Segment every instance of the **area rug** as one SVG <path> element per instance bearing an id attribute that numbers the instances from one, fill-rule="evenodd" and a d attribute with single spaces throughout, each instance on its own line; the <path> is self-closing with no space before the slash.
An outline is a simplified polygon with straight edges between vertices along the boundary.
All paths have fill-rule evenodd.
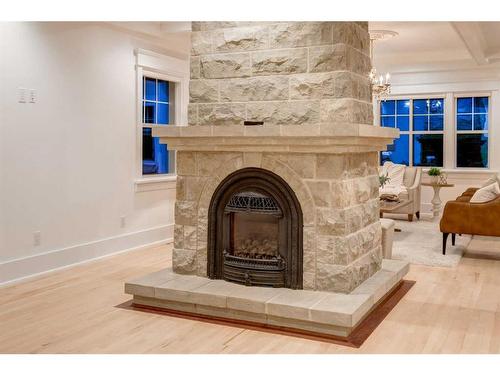
<path id="1" fill-rule="evenodd" d="M 448 239 L 446 255 L 442 255 L 442 234 L 439 229 L 439 218 L 433 218 L 429 215 L 422 215 L 420 220 L 415 220 L 411 222 L 399 219 L 403 216 L 389 215 L 383 217 L 395 219 L 396 228 L 402 229 L 394 234 L 394 240 L 392 254 L 392 258 L 406 261 L 412 264 L 416 264 L 439 267 L 456 267 L 460 261 L 470 241 L 470 236 L 456 236 L 456 245 L 452 247 L 450 235 Z"/>

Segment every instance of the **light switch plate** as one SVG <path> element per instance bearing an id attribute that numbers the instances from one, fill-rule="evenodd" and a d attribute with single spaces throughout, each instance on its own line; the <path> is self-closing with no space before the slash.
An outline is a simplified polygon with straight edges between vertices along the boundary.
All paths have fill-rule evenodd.
<path id="1" fill-rule="evenodd" d="M 29 92 L 29 102 L 32 103 L 36 103 L 37 96 L 36 95 L 36 90 L 34 89 L 30 89 Z"/>
<path id="2" fill-rule="evenodd" d="M 27 89 L 22 87 L 19 87 L 18 90 L 18 102 L 21 103 L 26 103 Z"/>

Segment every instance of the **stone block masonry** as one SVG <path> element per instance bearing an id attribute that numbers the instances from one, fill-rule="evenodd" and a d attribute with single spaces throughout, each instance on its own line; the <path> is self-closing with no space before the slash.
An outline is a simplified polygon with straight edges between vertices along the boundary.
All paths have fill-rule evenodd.
<path id="1" fill-rule="evenodd" d="M 175 209 L 175 220 L 173 266 L 176 273 L 207 276 L 207 243 L 208 209 L 212 195 L 217 187 L 227 175 L 244 167 L 263 168 L 279 175 L 292 187 L 301 205 L 304 223 L 303 244 L 303 271 L 304 289 L 319 290 L 348 293 L 380 269 L 381 256 L 381 228 L 378 216 L 378 187 L 377 168 L 378 162 L 376 153 L 354 153 L 333 155 L 281 153 L 211 152 L 192 152 L 178 151 L 177 199 Z"/>
<path id="2" fill-rule="evenodd" d="M 191 70 L 189 117 L 189 125 L 243 125 L 244 120 L 259 121 L 273 125 L 297 125 L 328 124 L 338 126 L 337 120 L 347 123 L 369 124 L 373 122 L 370 83 L 367 76 L 372 66 L 369 57 L 369 38 L 367 22 L 193 22 L 192 29 Z"/>
<path id="3" fill-rule="evenodd" d="M 368 26 L 366 22 L 193 22 L 191 61 L 190 101 L 188 109 L 189 124 L 194 126 L 171 126 L 153 130 L 155 135 L 177 152 L 177 190 L 175 210 L 173 269 L 176 274 L 193 275 L 207 278 L 208 238 L 208 211 L 213 194 L 224 179 L 232 173 L 248 167 L 265 169 L 281 177 L 294 192 L 302 211 L 303 289 L 347 294 L 355 291 L 366 280 L 379 274 L 382 262 L 381 227 L 379 220 L 378 175 L 378 154 L 397 134 L 397 130 L 372 126 L 371 89 L 368 74 L 370 70 Z M 247 121 L 264 121 L 264 126 L 242 126 Z"/>

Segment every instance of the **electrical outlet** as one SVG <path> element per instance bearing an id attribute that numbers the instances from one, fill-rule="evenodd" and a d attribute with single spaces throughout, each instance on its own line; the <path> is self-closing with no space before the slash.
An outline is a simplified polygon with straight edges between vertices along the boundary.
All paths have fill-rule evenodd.
<path id="1" fill-rule="evenodd" d="M 39 231 L 35 231 L 33 234 L 33 242 L 34 246 L 39 246 L 41 243 L 41 232 Z"/>
<path id="2" fill-rule="evenodd" d="M 22 87 L 19 87 L 18 90 L 18 102 L 21 103 L 26 103 L 27 89 Z"/>
<path id="3" fill-rule="evenodd" d="M 123 228 L 126 226 L 126 218 L 125 216 L 121 216 L 120 219 L 120 227 Z"/>
<path id="4" fill-rule="evenodd" d="M 36 90 L 34 89 L 30 89 L 29 92 L 29 102 L 32 103 L 36 103 L 37 96 L 36 95 Z"/>

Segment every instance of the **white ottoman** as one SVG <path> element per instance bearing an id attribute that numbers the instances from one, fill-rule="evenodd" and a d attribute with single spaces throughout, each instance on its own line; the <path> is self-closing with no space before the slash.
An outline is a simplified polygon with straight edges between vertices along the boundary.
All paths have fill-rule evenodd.
<path id="1" fill-rule="evenodd" d="M 392 249 L 394 234 L 395 223 L 394 220 L 382 218 L 380 220 L 382 228 L 382 246 L 383 258 L 388 259 L 392 259 Z"/>

